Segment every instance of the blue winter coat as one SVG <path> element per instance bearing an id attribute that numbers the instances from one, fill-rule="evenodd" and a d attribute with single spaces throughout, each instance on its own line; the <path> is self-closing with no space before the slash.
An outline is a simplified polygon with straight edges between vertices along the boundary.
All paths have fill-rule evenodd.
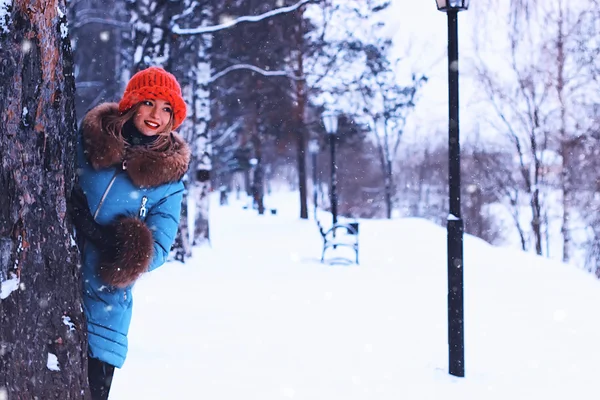
<path id="1" fill-rule="evenodd" d="M 127 352 L 127 335 L 131 319 L 133 302 L 131 290 L 134 283 L 141 273 L 155 269 L 166 261 L 177 232 L 184 186 L 181 179 L 187 170 L 189 162 L 189 148 L 177 134 L 173 133 L 171 149 L 160 153 L 141 146 L 125 148 L 119 141 L 104 132 L 101 127 L 101 119 L 105 114 L 118 112 L 116 103 L 105 103 L 91 110 L 83 120 L 78 148 L 79 183 L 87 197 L 91 212 L 97 222 L 102 225 L 113 224 L 118 250 L 112 254 L 105 254 L 90 242 L 84 242 L 82 250 L 83 276 L 83 300 L 88 329 L 89 355 L 119 368 L 123 365 Z"/>

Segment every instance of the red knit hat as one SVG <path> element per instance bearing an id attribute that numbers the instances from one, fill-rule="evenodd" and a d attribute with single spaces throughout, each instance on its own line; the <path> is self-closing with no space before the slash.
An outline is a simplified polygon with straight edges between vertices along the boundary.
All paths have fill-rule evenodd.
<path id="1" fill-rule="evenodd" d="M 173 75 L 161 68 L 157 67 L 150 67 L 146 69 L 138 72 L 131 78 L 126 87 L 123 97 L 119 103 L 119 111 L 124 112 L 143 100 L 150 99 L 160 99 L 169 102 L 173 108 L 174 122 L 173 129 L 179 127 L 186 117 L 187 111 L 187 107 L 185 101 L 183 100 L 180 86 L 176 79 Z"/>

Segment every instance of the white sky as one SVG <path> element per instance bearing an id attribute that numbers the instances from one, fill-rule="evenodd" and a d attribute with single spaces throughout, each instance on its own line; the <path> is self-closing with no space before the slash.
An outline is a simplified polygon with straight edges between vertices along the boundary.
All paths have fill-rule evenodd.
<path id="1" fill-rule="evenodd" d="M 392 0 L 391 12 L 387 12 L 389 33 L 393 36 L 395 47 L 394 56 L 405 58 L 414 72 L 425 74 L 430 79 L 420 93 L 417 106 L 405 134 L 404 140 L 409 142 L 423 140 L 423 136 L 430 137 L 439 133 L 441 141 L 447 141 L 448 121 L 448 101 L 447 20 L 446 14 L 438 11 L 434 0 L 423 1 Z M 474 16 L 478 11 L 472 3 L 471 9 L 460 13 L 458 18 L 459 38 L 459 85 L 461 134 L 466 135 L 475 122 L 476 113 L 470 112 L 470 106 L 475 100 L 474 86 L 466 72 L 468 65 L 467 59 L 473 50 L 472 37 Z"/>

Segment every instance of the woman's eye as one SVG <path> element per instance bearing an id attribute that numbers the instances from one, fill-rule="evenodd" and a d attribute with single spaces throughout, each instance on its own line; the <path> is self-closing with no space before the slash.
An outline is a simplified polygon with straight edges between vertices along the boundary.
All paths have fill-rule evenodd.
<path id="1" fill-rule="evenodd" d="M 165 111 L 169 113 L 172 113 L 172 109 L 167 107 L 163 109 Z"/>
<path id="2" fill-rule="evenodd" d="M 151 106 L 153 105 L 151 101 L 149 101 L 147 100 L 143 102 L 144 105 Z"/>

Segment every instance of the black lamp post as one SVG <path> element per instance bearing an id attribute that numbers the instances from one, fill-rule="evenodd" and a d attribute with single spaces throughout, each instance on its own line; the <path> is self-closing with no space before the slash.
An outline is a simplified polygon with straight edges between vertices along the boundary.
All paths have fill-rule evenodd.
<path id="1" fill-rule="evenodd" d="M 458 38 L 457 17 L 458 11 L 468 10 L 469 0 L 436 0 L 438 10 L 446 12 L 448 21 L 448 72 L 449 94 L 449 212 L 447 223 L 448 300 L 448 333 L 449 355 L 449 374 L 459 377 L 464 377 L 465 372 L 464 357 L 463 263 L 463 222 L 461 218 L 460 183 L 459 113 L 458 54 Z"/>
<path id="2" fill-rule="evenodd" d="M 313 176 L 312 180 L 313 188 L 313 193 L 314 215 L 314 219 L 317 220 L 317 200 L 318 202 L 317 193 L 318 195 L 317 188 L 318 184 L 317 165 L 317 156 L 320 149 L 319 148 L 318 140 L 313 139 L 308 142 L 308 151 L 311 156 L 312 160 L 312 168 Z"/>
<path id="3" fill-rule="evenodd" d="M 329 138 L 331 154 L 331 206 L 333 222 L 334 226 L 337 222 L 337 174 L 335 160 L 335 142 L 338 125 L 338 115 L 331 111 L 325 111 L 322 116 L 324 125 Z"/>

